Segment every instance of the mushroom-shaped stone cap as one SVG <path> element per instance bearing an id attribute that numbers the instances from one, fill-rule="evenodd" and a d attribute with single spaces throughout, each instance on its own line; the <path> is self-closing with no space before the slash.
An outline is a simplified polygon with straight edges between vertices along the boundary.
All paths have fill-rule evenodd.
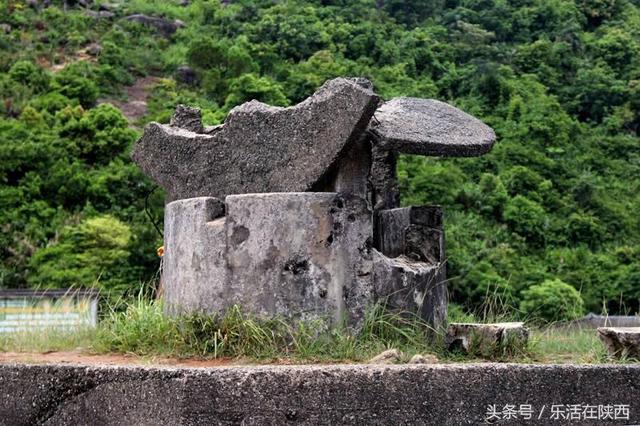
<path id="1" fill-rule="evenodd" d="M 376 142 L 380 148 L 403 153 L 436 156 L 475 156 L 487 153 L 492 147 L 496 138 L 494 131 L 488 126 L 476 118 L 446 103 L 437 100 L 403 97 L 390 100 L 378 108 L 371 123 L 371 132 Z"/>

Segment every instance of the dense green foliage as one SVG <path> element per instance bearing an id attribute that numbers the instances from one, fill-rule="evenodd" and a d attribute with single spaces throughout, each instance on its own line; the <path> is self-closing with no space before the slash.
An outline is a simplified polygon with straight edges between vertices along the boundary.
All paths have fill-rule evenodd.
<path id="1" fill-rule="evenodd" d="M 0 226 L 0 287 L 93 285 L 119 289 L 153 277 L 159 264 L 154 251 L 161 242 L 143 208 L 153 186 L 127 158 L 136 134 L 117 109 L 96 100 L 123 96 L 123 88 L 146 74 L 162 77 L 150 94 L 149 112 L 138 125 L 152 120 L 167 121 L 177 102 L 201 106 L 207 124 L 219 123 L 233 106 L 254 98 L 281 106 L 301 101 L 327 78 L 345 74 L 369 77 L 383 97 L 406 96 L 439 97 L 483 119 L 495 129 L 500 141 L 485 158 L 455 159 L 402 158 L 398 169 L 405 204 L 439 203 L 446 207 L 449 286 L 453 300 L 472 308 L 491 294 L 499 293 L 517 307 L 529 287 L 557 278 L 578 289 L 589 311 L 638 312 L 640 297 L 640 88 L 640 2 L 636 0 L 458 0 L 436 1 L 313 0 L 267 1 L 194 1 L 188 7 L 165 1 L 128 1 L 113 7 L 115 18 L 93 18 L 83 10 L 54 1 L 51 7 L 35 10 L 21 1 L 4 1 L 0 10 L 0 22 L 11 26 L 0 32 Z M 121 19 L 132 12 L 183 20 L 184 26 L 168 39 L 150 28 Z M 176 82 L 176 70 L 186 64 L 196 71 L 198 83 L 192 86 Z M 162 195 L 158 190 L 148 199 L 152 217 L 162 217 Z M 98 42 L 102 49 L 96 57 L 83 54 L 89 44 Z"/>
<path id="2" fill-rule="evenodd" d="M 557 279 L 553 280 L 545 280 L 542 284 L 534 285 L 522 292 L 522 300 L 520 304 L 520 309 L 530 318 L 538 318 L 550 322 L 578 319 L 584 312 L 584 303 L 580 294 L 574 287 Z"/>

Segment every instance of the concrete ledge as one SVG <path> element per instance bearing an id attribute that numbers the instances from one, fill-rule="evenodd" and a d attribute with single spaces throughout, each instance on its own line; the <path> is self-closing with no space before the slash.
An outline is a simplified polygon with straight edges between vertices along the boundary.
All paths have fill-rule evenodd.
<path id="1" fill-rule="evenodd" d="M 549 425 L 562 424 L 599 425 L 607 423 L 625 425 L 640 424 L 640 365 L 599 365 L 595 366 L 487 364 L 447 365 L 398 365 L 276 366 L 197 368 L 168 368 L 5 364 L 0 366 L 0 425 L 185 425 L 242 424 L 246 425 L 327 424 L 399 425 L 404 424 L 443 425 L 484 424 L 489 406 L 495 405 L 501 413 L 505 405 L 531 405 L 533 412 L 531 421 L 519 418 L 491 422 L 501 424 Z M 552 420 L 552 404 L 591 406 L 627 406 L 627 418 L 615 420 L 591 419 L 571 420 Z"/>

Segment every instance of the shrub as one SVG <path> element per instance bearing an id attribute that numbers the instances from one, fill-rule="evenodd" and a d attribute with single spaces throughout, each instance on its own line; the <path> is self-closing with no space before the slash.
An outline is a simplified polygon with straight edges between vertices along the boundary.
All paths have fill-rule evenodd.
<path id="1" fill-rule="evenodd" d="M 78 225 L 65 228 L 60 232 L 59 241 L 52 245 L 37 250 L 31 259 L 30 264 L 32 271 L 28 278 L 28 282 L 32 287 L 61 288 L 73 286 L 90 287 L 96 285 L 99 289 L 112 290 L 122 286 L 124 282 L 122 277 L 127 275 L 126 265 L 123 270 L 129 255 L 127 248 L 132 236 L 130 227 L 112 216 L 105 215 L 87 219 Z"/>
<path id="2" fill-rule="evenodd" d="M 523 298 L 520 304 L 520 308 L 524 313 L 533 318 L 540 319 L 550 322 L 576 319 L 584 314 L 584 302 L 579 292 L 572 286 L 558 279 L 549 279 L 540 284 L 532 286 L 522 293 Z"/>

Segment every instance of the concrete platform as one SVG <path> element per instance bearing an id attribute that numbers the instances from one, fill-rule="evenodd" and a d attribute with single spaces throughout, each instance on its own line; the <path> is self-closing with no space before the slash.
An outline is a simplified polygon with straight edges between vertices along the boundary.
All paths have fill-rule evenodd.
<path id="1" fill-rule="evenodd" d="M 205 368 L 174 368 L 105 366 L 0 364 L 0 425 L 226 425 L 348 424 L 353 425 L 426 425 L 503 424 L 545 425 L 568 424 L 593 425 L 612 424 L 627 425 L 640 424 L 640 365 L 525 365 L 487 364 L 285 366 L 248 366 Z"/>

